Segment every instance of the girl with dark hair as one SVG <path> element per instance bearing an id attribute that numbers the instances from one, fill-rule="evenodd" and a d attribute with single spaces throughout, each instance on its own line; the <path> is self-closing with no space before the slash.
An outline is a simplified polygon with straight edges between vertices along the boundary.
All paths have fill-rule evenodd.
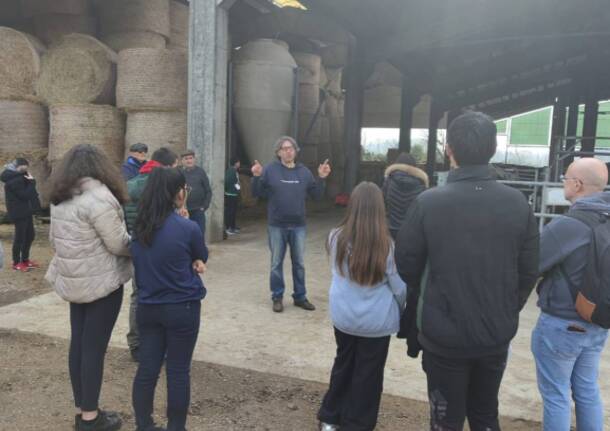
<path id="1" fill-rule="evenodd" d="M 53 285 L 56 292 L 70 304 L 71 338 L 69 356 L 69 368 L 75 403 L 80 412 L 75 419 L 76 431 L 102 430 L 109 431 L 120 429 L 122 421 L 116 413 L 99 410 L 98 403 L 101 388 L 105 353 L 121 306 L 124 285 L 131 277 L 132 273 L 128 247 L 130 240 L 125 224 L 121 205 L 126 201 L 125 186 L 119 171 L 103 152 L 90 145 L 78 145 L 70 150 L 54 170 L 50 192 L 51 208 L 50 242 L 55 252 L 45 278 Z"/>
<path id="2" fill-rule="evenodd" d="M 157 168 L 151 172 L 139 204 L 131 248 L 138 285 L 138 311 L 136 316 L 139 334 L 139 364 L 133 385 L 133 403 L 138 431 L 165 430 L 155 426 L 152 417 L 155 387 L 165 357 L 167 380 L 167 431 L 184 431 L 190 402 L 190 369 L 193 352 L 199 331 L 201 301 L 207 292 L 199 275 L 205 271 L 208 251 L 205 245 L 202 231 L 196 223 L 179 215 L 176 210 L 183 207 L 187 198 L 187 186 L 185 176 L 178 168 Z"/>
<path id="3" fill-rule="evenodd" d="M 352 192 L 345 217 L 338 227 L 331 232 L 327 244 L 332 266 L 332 281 L 329 298 L 331 318 L 333 322 L 337 349 L 336 356 L 331 374 L 330 385 L 318 414 L 322 430 L 372 430 L 376 425 L 383 384 L 384 367 L 387 357 L 391 334 L 398 332 L 400 317 L 406 301 L 406 286 L 397 273 L 393 255 L 393 243 L 388 230 L 382 193 L 378 186 L 369 182 L 362 182 Z"/>

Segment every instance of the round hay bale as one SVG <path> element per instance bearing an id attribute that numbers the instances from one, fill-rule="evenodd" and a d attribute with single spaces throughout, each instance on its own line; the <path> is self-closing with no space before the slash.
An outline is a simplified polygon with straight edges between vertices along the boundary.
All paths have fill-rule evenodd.
<path id="1" fill-rule="evenodd" d="M 185 53 L 164 49 L 137 48 L 124 50 L 119 53 L 117 89 L 117 106 L 129 110 L 175 110 L 186 109 L 187 103 L 187 58 Z"/>
<path id="2" fill-rule="evenodd" d="M 36 86 L 37 94 L 48 104 L 112 103 L 114 98 L 114 86 L 116 78 L 116 54 L 91 36 L 73 34 L 63 38 L 43 56 L 41 74 Z"/>
<path id="3" fill-rule="evenodd" d="M 21 99 L 34 94 L 34 84 L 40 72 L 40 57 L 38 52 L 31 41 L 25 34 L 7 27 L 0 27 L 0 99 Z"/>
<path id="4" fill-rule="evenodd" d="M 189 29 L 189 8 L 188 6 L 174 0 L 170 0 L 170 39 L 168 45 L 168 49 L 188 49 Z"/>
<path id="5" fill-rule="evenodd" d="M 320 72 L 321 64 L 321 60 L 320 56 L 313 54 L 301 52 L 293 52 L 292 54 L 298 66 L 299 79 L 299 83 L 304 84 L 309 84 L 320 85 L 321 70 Z"/>
<path id="6" fill-rule="evenodd" d="M 37 15 L 33 17 L 34 34 L 45 43 L 49 45 L 59 40 L 62 36 L 74 33 L 88 34 L 86 35 L 96 35 L 96 22 L 94 18 L 89 16 L 83 15 L 59 14 L 48 14 L 46 15 Z"/>
<path id="7" fill-rule="evenodd" d="M 37 15 L 57 14 L 87 15 L 89 11 L 89 5 L 87 0 L 20 0 L 23 16 L 28 17 L 33 17 Z"/>
<path id="8" fill-rule="evenodd" d="M 119 52 L 125 49 L 138 48 L 149 48 L 162 49 L 166 47 L 166 38 L 162 35 L 150 32 L 126 32 L 122 33 L 116 33 L 104 36 L 101 37 L 102 41 L 114 50 L 114 51 Z"/>
<path id="9" fill-rule="evenodd" d="M 170 35 L 170 9 L 169 0 L 106 0 L 99 3 L 99 8 L 101 29 L 102 35 L 109 35 L 115 33 L 129 32 L 136 31 L 157 33 L 169 37 Z"/>
<path id="10" fill-rule="evenodd" d="M 333 96 L 338 97 L 342 95 L 342 78 L 343 68 L 326 68 L 326 74 L 328 80 L 326 86 L 326 90 L 332 94 Z"/>
<path id="11" fill-rule="evenodd" d="M 125 125 L 124 116 L 116 107 L 105 105 L 81 104 L 83 105 L 55 105 L 50 107 L 49 161 L 53 167 L 74 145 L 85 143 L 93 145 L 104 151 L 112 161 L 118 165 L 123 161 L 124 147 Z"/>
<path id="12" fill-rule="evenodd" d="M 310 84 L 299 84 L 299 97 L 298 101 L 300 113 L 315 113 L 318 109 L 320 102 L 320 88 L 318 85 Z"/>
<path id="13" fill-rule="evenodd" d="M 47 113 L 45 107 L 38 104 L 26 101 L 18 101 L 0 100 L 0 152 L 6 152 L 13 153 L 18 152 L 33 151 L 48 148 L 48 124 Z"/>
<path id="14" fill-rule="evenodd" d="M 167 147 L 180 154 L 186 150 L 187 144 L 187 113 L 183 111 L 165 112 L 145 111 L 139 112 L 130 112 L 127 117 L 127 127 L 125 141 L 126 150 L 133 144 L 140 142 L 144 143 L 148 145 L 148 153 L 151 154 L 158 149 L 162 147 Z"/>

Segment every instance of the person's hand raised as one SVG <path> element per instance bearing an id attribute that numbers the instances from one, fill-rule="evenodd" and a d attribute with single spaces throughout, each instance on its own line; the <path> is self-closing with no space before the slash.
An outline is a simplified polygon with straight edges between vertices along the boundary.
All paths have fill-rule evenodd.
<path id="1" fill-rule="evenodd" d="M 328 177 L 331 173 L 331 169 L 328 158 L 323 163 L 319 165 L 318 170 L 318 174 L 320 178 L 324 179 Z"/>
<path id="2" fill-rule="evenodd" d="M 253 164 L 251 169 L 253 176 L 258 177 L 259 177 L 262 175 L 263 171 L 263 167 L 256 159 Z"/>

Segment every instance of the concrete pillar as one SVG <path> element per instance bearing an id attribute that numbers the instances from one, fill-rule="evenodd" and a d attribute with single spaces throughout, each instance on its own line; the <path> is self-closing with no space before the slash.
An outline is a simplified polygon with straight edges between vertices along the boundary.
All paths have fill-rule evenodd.
<path id="1" fill-rule="evenodd" d="M 401 100 L 400 134 L 399 141 L 399 152 L 411 152 L 411 134 L 413 115 L 413 110 L 419 101 L 420 97 L 415 95 L 411 87 L 411 83 L 407 77 L 403 75 L 402 83 Z"/>
<path id="2" fill-rule="evenodd" d="M 553 106 L 553 112 L 551 132 L 549 156 L 550 178 L 557 181 L 559 175 L 557 163 L 556 164 L 557 155 L 561 148 L 561 145 L 565 137 L 566 123 L 566 97 L 562 96 L 556 99 L 556 101 Z"/>
<path id="3" fill-rule="evenodd" d="M 224 226 L 224 173 L 225 169 L 227 105 L 227 70 L 230 51 L 228 25 L 228 10 L 221 5 L 217 6 L 217 0 L 191 0 L 190 6 L 189 76 L 188 125 L 188 147 L 195 151 L 198 164 L 204 168 L 209 176 L 213 194 L 212 202 L 207 214 L 206 240 L 210 242 L 222 241 Z"/>
<path id="4" fill-rule="evenodd" d="M 426 172 L 429 177 L 431 185 L 434 183 L 433 176 L 435 171 L 437 143 L 437 137 L 438 125 L 443 115 L 443 111 L 438 106 L 436 102 L 432 99 L 430 110 L 429 118 L 428 141 L 427 149 Z"/>
<path id="5" fill-rule="evenodd" d="M 364 50 L 354 39 L 350 44 L 348 64 L 345 75 L 346 83 L 345 115 L 344 116 L 345 123 L 344 146 L 346 153 L 345 178 L 345 191 L 350 193 L 357 184 L 361 155 L 361 134 L 364 99 L 364 85 L 366 80 L 364 62 Z"/>

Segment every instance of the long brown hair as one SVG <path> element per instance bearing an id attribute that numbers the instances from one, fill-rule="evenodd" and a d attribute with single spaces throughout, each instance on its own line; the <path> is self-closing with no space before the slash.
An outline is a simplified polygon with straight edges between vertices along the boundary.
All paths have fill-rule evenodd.
<path id="1" fill-rule="evenodd" d="M 94 178 L 104 184 L 121 204 L 127 203 L 128 197 L 125 182 L 119 170 L 103 152 L 94 146 L 87 144 L 79 144 L 68 151 L 59 163 L 53 170 L 51 178 L 50 203 L 56 205 L 73 198 L 75 189 L 76 189 L 80 180 L 86 177 Z"/>
<path id="2" fill-rule="evenodd" d="M 378 186 L 370 182 L 362 182 L 352 192 L 345 217 L 340 224 L 330 242 L 336 242 L 336 251 L 335 264 L 340 274 L 345 277 L 344 270 L 345 262 L 347 266 L 349 278 L 361 285 L 372 286 L 382 281 L 385 276 L 388 256 L 391 246 L 391 239 L 387 225 L 384 201 L 382 193 Z"/>

